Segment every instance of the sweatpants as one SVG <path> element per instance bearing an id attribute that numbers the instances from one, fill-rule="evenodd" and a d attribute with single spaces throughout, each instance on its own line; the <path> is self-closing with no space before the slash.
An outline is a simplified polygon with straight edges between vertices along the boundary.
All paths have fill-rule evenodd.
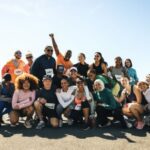
<path id="1" fill-rule="evenodd" d="M 97 123 L 103 126 L 103 125 L 107 124 L 108 120 L 107 116 L 108 117 L 114 117 L 114 119 L 119 120 L 123 128 L 124 127 L 125 128 L 126 127 L 126 123 L 123 117 L 122 113 L 121 108 L 118 108 L 114 110 L 110 110 L 105 108 L 101 106 L 97 106 L 96 108 L 97 118 Z"/>

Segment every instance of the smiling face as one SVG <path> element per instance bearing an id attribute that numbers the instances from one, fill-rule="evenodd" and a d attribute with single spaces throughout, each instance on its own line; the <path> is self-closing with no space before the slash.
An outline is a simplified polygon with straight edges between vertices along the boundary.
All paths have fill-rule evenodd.
<path id="1" fill-rule="evenodd" d="M 121 77 L 120 81 L 122 86 L 125 87 L 129 85 L 129 79 L 126 77 Z"/>
<path id="2" fill-rule="evenodd" d="M 52 81 L 53 80 L 45 79 L 43 81 L 44 88 L 48 90 L 51 89 Z"/>
<path id="3" fill-rule="evenodd" d="M 95 53 L 94 58 L 95 61 L 100 61 L 101 57 L 98 53 Z"/>
<path id="4" fill-rule="evenodd" d="M 14 55 L 16 59 L 21 59 L 22 55 L 22 52 L 20 51 L 16 51 Z"/>
<path id="5" fill-rule="evenodd" d="M 69 85 L 68 81 L 64 79 L 62 79 L 61 82 L 61 86 L 63 90 L 64 90 L 68 89 Z"/>
<path id="6" fill-rule="evenodd" d="M 94 81 L 96 78 L 96 74 L 95 74 L 91 72 L 88 73 L 88 78 L 92 81 Z"/>
<path id="7" fill-rule="evenodd" d="M 51 57 L 53 53 L 53 48 L 51 46 L 47 46 L 44 51 L 45 51 L 45 54 L 49 57 Z"/>
<path id="8" fill-rule="evenodd" d="M 149 87 L 149 85 L 147 83 L 141 82 L 138 84 L 138 88 L 139 88 L 141 92 L 145 92 Z"/>
<path id="9" fill-rule="evenodd" d="M 99 79 L 95 80 L 95 81 L 93 86 L 95 91 L 103 91 L 105 87 L 103 81 L 102 81 Z"/>
<path id="10" fill-rule="evenodd" d="M 85 55 L 81 53 L 80 53 L 78 57 L 79 62 L 84 62 L 85 60 Z"/>
<path id="11" fill-rule="evenodd" d="M 72 51 L 71 50 L 67 50 L 66 54 L 65 52 L 64 60 L 69 61 L 72 55 Z"/>
<path id="12" fill-rule="evenodd" d="M 30 82 L 27 80 L 26 79 L 23 83 L 23 89 L 25 90 L 29 90 L 30 88 Z"/>

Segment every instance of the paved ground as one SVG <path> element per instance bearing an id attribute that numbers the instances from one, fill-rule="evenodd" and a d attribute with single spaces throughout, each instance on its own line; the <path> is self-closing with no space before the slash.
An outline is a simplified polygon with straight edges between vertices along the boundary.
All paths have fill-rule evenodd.
<path id="1" fill-rule="evenodd" d="M 0 127 L 0 150 L 80 150 L 116 150 L 125 150 L 123 149 L 130 150 L 149 150 L 150 148 L 150 128 L 146 127 L 142 130 L 130 129 L 123 129 L 118 125 L 114 125 L 110 127 L 99 129 L 97 128 L 86 131 L 81 130 L 80 127 L 76 127 L 72 126 L 72 127 L 65 126 L 62 128 L 57 129 L 53 129 L 49 127 L 47 127 L 41 130 L 31 129 L 25 129 L 25 128 L 22 123 L 17 127 L 16 128 L 12 128 L 7 124 Z"/>

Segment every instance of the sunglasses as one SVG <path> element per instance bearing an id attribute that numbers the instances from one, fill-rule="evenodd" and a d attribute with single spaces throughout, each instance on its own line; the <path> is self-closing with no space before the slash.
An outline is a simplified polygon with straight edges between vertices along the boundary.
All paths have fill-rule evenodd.
<path id="1" fill-rule="evenodd" d="M 19 52 L 14 53 L 16 54 L 23 55 L 21 54 L 23 53 Z"/>
<path id="2" fill-rule="evenodd" d="M 26 57 L 26 59 L 30 59 L 34 57 L 30 56 L 28 57 Z"/>
<path id="3" fill-rule="evenodd" d="M 47 52 L 53 52 L 53 50 L 51 49 L 46 49 Z"/>

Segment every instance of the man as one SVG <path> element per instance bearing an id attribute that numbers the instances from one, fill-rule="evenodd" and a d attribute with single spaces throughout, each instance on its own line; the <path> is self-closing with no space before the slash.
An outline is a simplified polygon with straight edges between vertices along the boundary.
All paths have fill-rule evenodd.
<path id="1" fill-rule="evenodd" d="M 23 60 L 21 60 L 22 54 L 23 53 L 19 50 L 17 50 L 17 52 L 16 50 L 14 54 L 15 58 L 16 59 L 12 59 L 5 64 L 2 69 L 2 77 L 3 77 L 5 73 L 9 73 L 11 76 L 13 84 L 14 83 L 17 76 L 21 75 L 24 71 L 24 68 L 25 64 Z"/>
<path id="2" fill-rule="evenodd" d="M 30 73 L 30 69 L 33 63 L 33 57 L 32 53 L 28 51 L 26 54 L 26 59 L 28 63 L 26 64 L 25 65 L 24 69 L 26 73 Z"/>
<path id="3" fill-rule="evenodd" d="M 61 52 L 60 52 L 54 37 L 54 34 L 49 34 L 50 38 L 51 36 L 53 46 L 57 57 L 57 65 L 63 65 L 64 66 L 66 70 L 72 67 L 73 65 L 71 61 L 70 60 L 70 59 L 72 55 L 72 51 L 71 50 L 67 50 L 64 56 L 63 56 Z"/>
<path id="4" fill-rule="evenodd" d="M 35 60 L 31 68 L 31 74 L 35 75 L 39 80 L 39 86 L 41 87 L 43 86 L 42 81 L 43 76 L 46 74 L 46 75 L 50 75 L 53 76 L 55 74 L 56 70 L 56 62 L 54 58 L 53 56 L 52 58 L 53 50 L 52 46 L 46 46 L 44 52 L 46 53 L 42 55 Z"/>
<path id="5" fill-rule="evenodd" d="M 61 82 L 62 78 L 66 77 L 64 74 L 64 66 L 62 65 L 57 65 L 57 70 L 56 68 L 57 73 L 54 75 L 53 80 L 53 84 L 57 90 L 58 87 L 59 88 L 61 88 Z"/>
<path id="6" fill-rule="evenodd" d="M 43 86 L 44 84 L 43 88 L 40 89 L 37 93 L 37 99 L 34 103 L 35 110 L 38 117 L 40 121 L 39 122 L 36 128 L 37 129 L 41 129 L 46 126 L 45 125 L 44 119 L 48 118 L 49 123 L 53 126 L 51 127 L 58 127 L 58 119 L 56 111 L 56 107 L 58 103 L 57 98 L 55 93 L 55 89 L 52 85 L 52 77 L 48 75 L 45 75 L 43 78 Z"/>

